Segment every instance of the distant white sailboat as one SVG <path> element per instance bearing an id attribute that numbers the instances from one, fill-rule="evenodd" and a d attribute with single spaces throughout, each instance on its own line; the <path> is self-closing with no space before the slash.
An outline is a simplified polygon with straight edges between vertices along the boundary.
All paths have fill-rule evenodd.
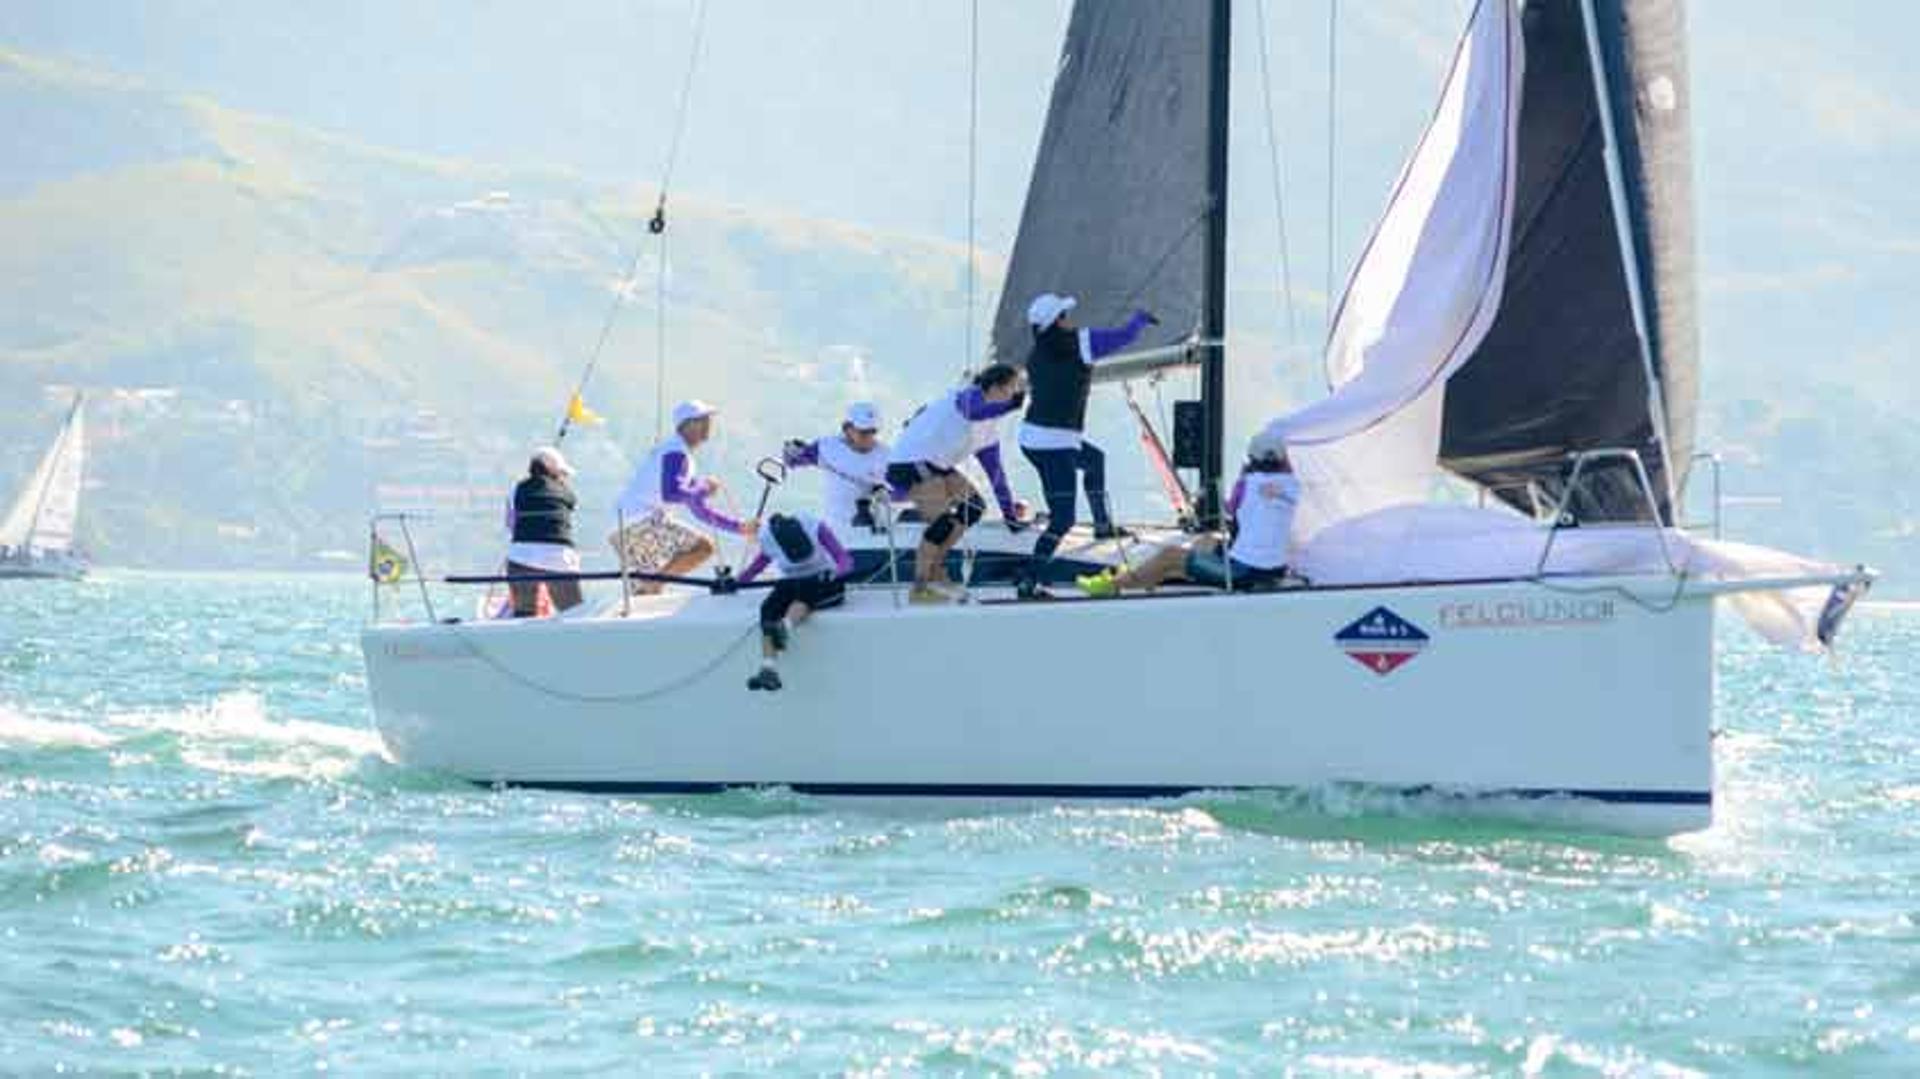
<path id="1" fill-rule="evenodd" d="M 85 458 L 84 396 L 78 393 L 58 434 L 0 523 L 0 578 L 79 579 L 87 572 L 86 559 L 75 550 L 75 524 L 78 513 Z"/>

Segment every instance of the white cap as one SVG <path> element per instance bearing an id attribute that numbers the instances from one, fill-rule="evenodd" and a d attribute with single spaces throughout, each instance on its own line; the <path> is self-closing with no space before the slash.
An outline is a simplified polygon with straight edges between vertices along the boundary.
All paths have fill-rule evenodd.
<path id="1" fill-rule="evenodd" d="M 676 429 L 688 422 L 713 415 L 717 411 L 715 407 L 699 399 L 691 399 L 676 404 L 672 411 L 673 424 Z"/>
<path id="2" fill-rule="evenodd" d="M 1032 299 L 1027 312 L 1028 323 L 1037 329 L 1044 329 L 1053 325 L 1059 318 L 1077 305 L 1077 299 L 1071 296 L 1063 296 L 1052 293 L 1044 293 Z"/>
<path id="3" fill-rule="evenodd" d="M 571 476 L 575 471 L 558 448 L 553 446 L 542 446 L 534 451 L 531 458 L 531 463 L 543 466 L 548 472 L 561 476 Z"/>
<path id="4" fill-rule="evenodd" d="M 1251 439 L 1248 445 L 1248 456 L 1253 459 L 1269 457 L 1281 458 L 1287 456 L 1287 430 L 1280 421 L 1274 421 L 1266 426 Z"/>
<path id="5" fill-rule="evenodd" d="M 856 402 L 849 406 L 845 415 L 845 423 L 858 430 L 867 431 L 877 431 L 881 425 L 880 413 L 876 406 L 868 402 Z"/>

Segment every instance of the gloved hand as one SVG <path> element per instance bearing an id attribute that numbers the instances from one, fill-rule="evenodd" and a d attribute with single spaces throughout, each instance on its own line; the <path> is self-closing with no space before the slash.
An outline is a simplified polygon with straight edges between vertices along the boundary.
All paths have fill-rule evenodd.
<path id="1" fill-rule="evenodd" d="M 1136 312 L 1136 317 L 1142 319 L 1147 325 L 1154 326 L 1160 325 L 1160 320 L 1150 312 L 1144 309 L 1138 309 Z"/>
<path id="2" fill-rule="evenodd" d="M 783 445 L 782 451 L 783 463 L 789 466 L 793 466 L 806 455 L 810 444 L 803 440 L 797 439 L 789 439 Z"/>
<path id="3" fill-rule="evenodd" d="M 729 568 L 724 568 L 717 573 L 712 586 L 712 591 L 719 595 L 729 595 L 738 591 L 739 584 Z"/>

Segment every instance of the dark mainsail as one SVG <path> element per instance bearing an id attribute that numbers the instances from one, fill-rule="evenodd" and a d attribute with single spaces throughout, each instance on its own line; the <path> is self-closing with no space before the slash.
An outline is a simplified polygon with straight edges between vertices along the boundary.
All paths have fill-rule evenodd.
<path id="1" fill-rule="evenodd" d="M 1161 319 L 1134 347 L 1146 350 L 1186 340 L 1201 327 L 1210 198 L 1208 179 L 1209 63 L 1214 4 L 1158 0 L 1079 0 L 1073 9 L 1018 233 L 992 332 L 994 359 L 1023 363 L 1033 340 L 1024 316 L 1030 299 L 1043 291 L 1075 295 L 1083 302 L 1075 316 L 1081 324 L 1117 324 L 1135 307 L 1149 308 Z"/>
<path id="2" fill-rule="evenodd" d="M 1533 508 L 1527 486 L 1558 498 L 1572 451 L 1612 447 L 1637 449 L 1651 477 L 1662 521 L 1673 523 L 1668 491 L 1682 490 L 1694 442 L 1697 372 L 1688 86 L 1682 0 L 1591 0 L 1595 40 L 1590 42 L 1583 0 L 1527 0 L 1522 15 L 1527 62 L 1518 140 L 1517 190 L 1502 304 L 1481 347 L 1447 385 L 1442 440 L 1442 463 L 1524 510 Z M 1629 469 L 1589 470 L 1571 510 L 1583 520 L 1645 520 L 1646 503 Z M 1619 148 L 1619 183 L 1633 265 L 1625 259 L 1605 152 L 1608 120 Z M 1602 60 L 1606 99 L 1600 97 L 1590 56 Z M 1644 351 L 1634 305 L 1636 291 L 1644 317 Z"/>

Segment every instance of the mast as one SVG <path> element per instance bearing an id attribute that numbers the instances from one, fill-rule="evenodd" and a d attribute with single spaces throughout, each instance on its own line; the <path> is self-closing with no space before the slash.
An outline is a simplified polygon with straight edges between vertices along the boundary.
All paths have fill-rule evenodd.
<path id="1" fill-rule="evenodd" d="M 1226 248 L 1230 79 L 1230 0 L 1212 0 L 1209 49 L 1207 168 L 1206 182 L 1210 201 L 1205 236 L 1200 335 L 1202 355 L 1200 388 L 1203 418 L 1203 443 L 1199 477 L 1198 518 L 1202 529 L 1218 528 L 1222 520 L 1221 486 L 1224 480 Z"/>

